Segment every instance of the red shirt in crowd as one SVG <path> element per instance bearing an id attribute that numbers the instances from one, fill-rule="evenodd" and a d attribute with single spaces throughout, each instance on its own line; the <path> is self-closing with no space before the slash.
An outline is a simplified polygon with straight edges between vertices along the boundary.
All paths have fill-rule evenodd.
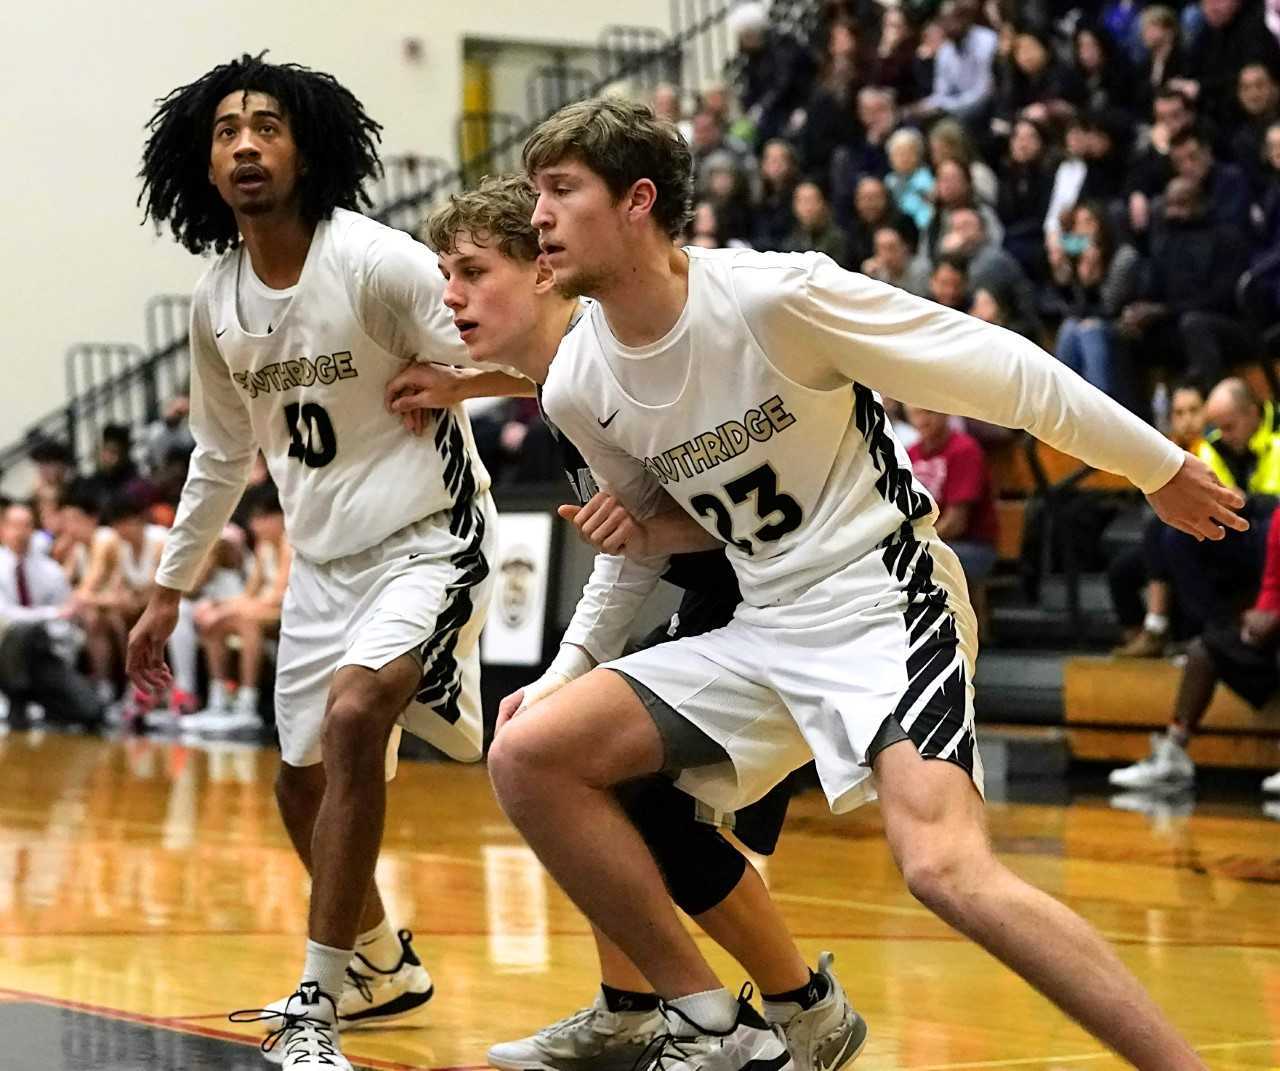
<path id="1" fill-rule="evenodd" d="M 1254 609 L 1280 614 L 1280 522 L 1280 516 L 1273 520 L 1268 532 L 1263 578 Z"/>
<path id="2" fill-rule="evenodd" d="M 922 442 L 916 442 L 908 451 L 914 473 L 930 492 L 941 510 L 945 511 L 948 506 L 966 504 L 970 506 L 967 529 L 957 540 L 994 544 L 997 538 L 997 521 L 989 476 L 983 451 L 976 439 L 964 432 L 950 431 L 939 449 L 927 453 Z"/>

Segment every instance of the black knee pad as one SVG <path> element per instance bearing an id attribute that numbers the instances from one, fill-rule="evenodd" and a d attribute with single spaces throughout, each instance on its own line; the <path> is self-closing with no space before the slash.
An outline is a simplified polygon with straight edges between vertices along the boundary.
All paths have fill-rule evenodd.
<path id="1" fill-rule="evenodd" d="M 673 901 L 689 915 L 698 915 L 720 904 L 741 880 L 747 864 L 746 859 L 716 828 L 696 819 L 694 801 L 666 778 L 656 776 L 624 784 L 616 790 L 620 803 L 648 846 L 658 864 Z"/>

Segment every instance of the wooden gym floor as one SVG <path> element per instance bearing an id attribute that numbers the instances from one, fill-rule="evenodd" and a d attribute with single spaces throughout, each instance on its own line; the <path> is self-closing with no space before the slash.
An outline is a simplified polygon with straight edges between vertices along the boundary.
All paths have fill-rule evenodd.
<path id="1" fill-rule="evenodd" d="M 154 740 L 16 732 L 0 738 L 0 1070 L 264 1068 L 250 1028 L 226 1022 L 228 1010 L 260 1006 L 292 989 L 302 955 L 307 888 L 276 815 L 271 789 L 277 754 L 247 745 L 195 748 Z M 1066 901 L 1106 933 L 1215 1069 L 1280 1068 L 1280 823 L 1264 816 L 1261 799 L 1171 807 L 1156 817 L 1114 809 L 1100 796 L 1066 805 L 991 804 L 991 826 L 998 850 L 1015 870 Z M 597 978 L 585 922 L 545 876 L 496 807 L 483 768 L 406 762 L 393 789 L 379 879 L 396 922 L 412 929 L 438 991 L 428 1009 L 407 1027 L 347 1034 L 345 1049 L 357 1065 L 378 1068 L 468 1069 L 483 1066 L 487 1044 L 527 1033 L 591 1000 Z M 984 1068 L 1109 1069 L 1123 1066 L 1001 966 L 942 926 L 912 901 L 888 858 L 874 805 L 835 819 L 815 792 L 796 799 L 786 835 L 764 872 L 808 958 L 833 949 L 838 973 L 871 1026 L 871 1038 L 857 1071 L 954 1071 Z M 742 972 L 716 949 L 708 949 L 728 985 L 739 986 Z"/>

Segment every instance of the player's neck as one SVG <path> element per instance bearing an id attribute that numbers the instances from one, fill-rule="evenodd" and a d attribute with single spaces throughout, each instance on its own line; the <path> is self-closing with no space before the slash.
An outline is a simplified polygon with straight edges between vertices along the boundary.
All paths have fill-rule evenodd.
<path id="1" fill-rule="evenodd" d="M 315 228 L 313 224 L 307 223 L 296 212 L 271 213 L 255 217 L 239 216 L 238 222 L 244 247 L 256 276 L 266 287 L 279 290 L 288 289 L 298 282 L 308 253 Z"/>
<path id="2" fill-rule="evenodd" d="M 689 258 L 680 247 L 665 243 L 648 256 L 638 257 L 622 268 L 607 288 L 592 295 L 598 299 L 613 335 L 623 346 L 638 347 L 648 345 L 664 337 L 679 320 L 688 298 Z"/>
<path id="3" fill-rule="evenodd" d="M 555 356 L 571 324 L 580 311 L 580 300 L 574 299 L 556 301 L 539 320 L 535 338 L 531 338 L 521 370 L 536 384 L 541 385 L 545 383 Z"/>

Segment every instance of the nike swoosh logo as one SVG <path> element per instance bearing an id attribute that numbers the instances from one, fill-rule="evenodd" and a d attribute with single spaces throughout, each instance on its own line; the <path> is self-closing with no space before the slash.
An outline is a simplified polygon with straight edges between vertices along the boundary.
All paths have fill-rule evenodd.
<path id="1" fill-rule="evenodd" d="M 215 338 L 220 338 L 224 334 L 227 329 L 225 327 L 215 332 Z"/>
<path id="2" fill-rule="evenodd" d="M 601 428 L 607 428 L 611 424 L 621 410 L 615 410 L 615 412 L 606 419 L 604 420 L 597 418 L 599 424 Z"/>

